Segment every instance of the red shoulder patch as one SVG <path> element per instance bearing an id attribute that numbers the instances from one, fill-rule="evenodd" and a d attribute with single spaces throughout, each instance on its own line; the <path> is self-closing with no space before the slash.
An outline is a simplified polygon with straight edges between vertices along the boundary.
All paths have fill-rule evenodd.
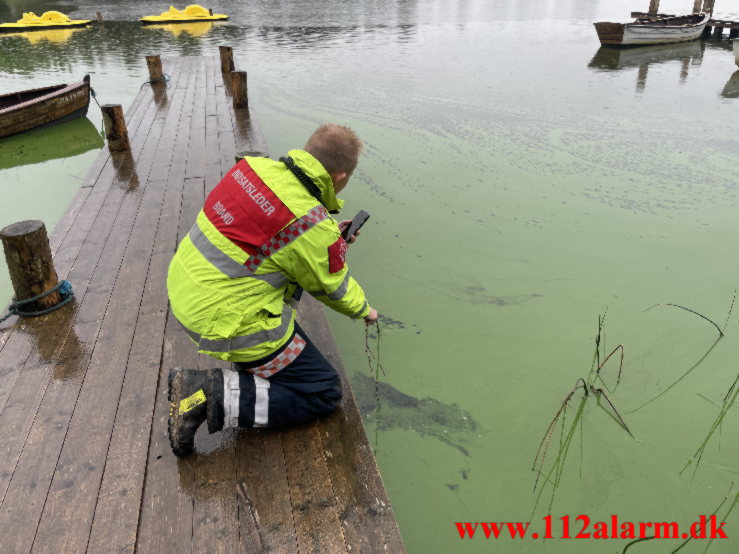
<path id="1" fill-rule="evenodd" d="M 329 273 L 333 274 L 342 270 L 345 267 L 346 259 L 347 244 L 341 236 L 335 243 L 328 247 L 329 267 Z"/>

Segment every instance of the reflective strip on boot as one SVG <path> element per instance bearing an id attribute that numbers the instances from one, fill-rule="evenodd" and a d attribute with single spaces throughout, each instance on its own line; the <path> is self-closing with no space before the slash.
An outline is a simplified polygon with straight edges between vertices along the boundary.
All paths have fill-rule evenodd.
<path id="1" fill-rule="evenodd" d="M 269 381 L 257 375 L 254 375 L 255 389 L 255 406 L 254 427 L 264 427 L 268 425 L 269 392 L 270 385 Z"/>
<path id="2" fill-rule="evenodd" d="M 239 382 L 239 373 L 229 369 L 223 369 L 223 398 L 224 418 L 223 427 L 238 427 L 240 391 Z"/>
<path id="3" fill-rule="evenodd" d="M 188 412 L 200 405 L 206 402 L 206 397 L 204 392 L 201 388 L 200 390 L 188 397 L 180 401 L 178 410 L 181 415 Z"/>

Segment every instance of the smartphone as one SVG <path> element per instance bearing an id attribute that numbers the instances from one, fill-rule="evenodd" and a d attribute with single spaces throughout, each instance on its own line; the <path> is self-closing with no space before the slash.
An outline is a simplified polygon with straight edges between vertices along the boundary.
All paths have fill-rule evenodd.
<path id="1" fill-rule="evenodd" d="M 366 212 L 364 210 L 360 210 L 350 223 L 344 230 L 342 233 L 342 238 L 347 242 L 364 224 L 369 219 L 370 215 Z"/>

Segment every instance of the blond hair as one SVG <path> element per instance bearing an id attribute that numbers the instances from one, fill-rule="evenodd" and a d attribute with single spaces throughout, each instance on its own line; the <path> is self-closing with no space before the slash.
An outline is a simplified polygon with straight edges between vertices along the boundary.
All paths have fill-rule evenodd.
<path id="1" fill-rule="evenodd" d="M 303 149 L 314 156 L 323 166 L 329 174 L 333 175 L 344 172 L 350 175 L 356 167 L 363 144 L 354 131 L 348 127 L 332 123 L 324 123 L 311 136 Z"/>

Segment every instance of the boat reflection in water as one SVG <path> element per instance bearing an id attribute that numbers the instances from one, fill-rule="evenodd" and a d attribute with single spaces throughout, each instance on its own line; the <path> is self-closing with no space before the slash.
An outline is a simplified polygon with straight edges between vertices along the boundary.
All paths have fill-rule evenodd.
<path id="1" fill-rule="evenodd" d="M 203 36 L 210 32 L 219 23 L 213 22 L 192 22 L 190 23 L 156 24 L 150 24 L 145 27 L 145 29 L 163 29 L 169 31 L 173 36 L 177 37 L 184 33 L 188 34 L 193 37 L 198 37 Z"/>
<path id="2" fill-rule="evenodd" d="M 695 41 L 676 45 L 659 45 L 647 46 L 634 49 L 623 49 L 604 47 L 599 48 L 589 64 L 590 68 L 601 70 L 620 70 L 638 67 L 636 90 L 641 91 L 645 88 L 649 66 L 676 61 L 681 62 L 680 75 L 680 81 L 686 81 L 690 66 L 701 64 L 705 47 L 704 43 L 700 41 Z"/>
<path id="3" fill-rule="evenodd" d="M 70 28 L 68 29 L 58 29 L 12 33 L 4 33 L 2 37 L 16 37 L 21 36 L 29 41 L 30 45 L 34 45 L 46 42 L 51 43 L 63 43 L 67 41 L 72 37 L 74 33 L 83 33 L 89 31 L 89 28 Z"/>
<path id="4" fill-rule="evenodd" d="M 85 117 L 47 128 L 35 130 L 11 137 L 2 139 L 2 148 L 0 148 L 0 170 L 29 164 L 34 164 L 54 159 L 79 155 L 94 149 L 101 149 L 104 145 L 104 141 L 100 133 L 89 119 Z"/>

